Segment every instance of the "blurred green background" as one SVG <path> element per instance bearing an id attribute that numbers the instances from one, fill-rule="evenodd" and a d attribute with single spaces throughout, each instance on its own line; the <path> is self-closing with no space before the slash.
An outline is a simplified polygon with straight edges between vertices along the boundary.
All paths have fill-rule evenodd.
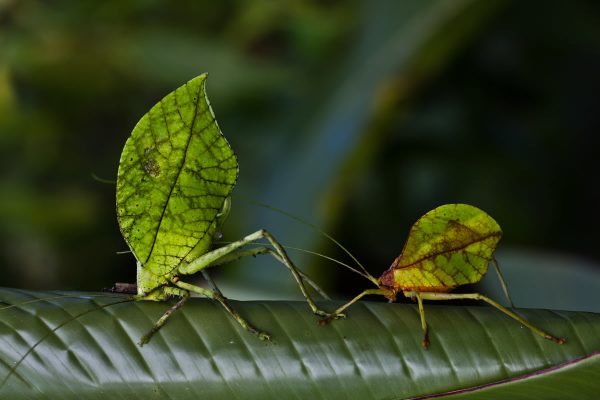
<path id="1" fill-rule="evenodd" d="M 377 276 L 400 252 L 411 224 L 429 209 L 448 202 L 464 202 L 479 206 L 498 220 L 505 233 L 498 255 L 519 305 L 600 311 L 599 189 L 597 182 L 600 117 L 600 3 L 593 1 L 406 0 L 250 1 L 47 1 L 0 0 L 0 258 L 2 286 L 93 290 L 136 279 L 133 256 L 115 254 L 126 249 L 115 220 L 114 185 L 99 183 L 90 174 L 114 181 L 121 149 L 137 120 L 164 95 L 201 72 L 209 72 L 208 93 L 221 128 L 239 157 L 240 173 L 231 215 L 224 229 L 224 240 L 235 240 L 262 227 L 270 230 L 284 243 L 344 258 L 344 254 L 319 234 L 281 215 L 248 204 L 247 197 L 279 207 L 322 227 L 343 243 Z M 263 258 L 217 271 L 218 277 L 232 297 L 255 298 L 287 297 L 296 290 L 285 269 Z M 346 298 L 369 283 L 318 258 L 292 252 L 292 257 L 326 287 Z M 493 276 L 488 287 L 498 287 Z"/>

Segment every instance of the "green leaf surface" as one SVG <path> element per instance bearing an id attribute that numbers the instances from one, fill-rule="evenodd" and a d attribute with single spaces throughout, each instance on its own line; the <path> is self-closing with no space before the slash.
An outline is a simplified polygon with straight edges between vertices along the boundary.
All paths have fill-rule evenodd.
<path id="1" fill-rule="evenodd" d="M 263 342 L 241 329 L 219 305 L 207 299 L 193 299 L 172 317 L 147 346 L 140 348 L 135 343 L 165 310 L 167 303 L 129 301 L 125 296 L 91 293 L 37 292 L 0 288 L 0 299 L 5 306 L 0 311 L 0 399 L 198 399 L 398 399 L 453 395 L 449 398 L 522 399 L 593 399 L 600 390 L 600 315 L 592 313 L 539 310 L 520 310 L 524 317 L 567 338 L 567 344 L 559 345 L 540 338 L 491 307 L 425 305 L 431 329 L 431 348 L 424 351 L 417 308 L 413 305 L 361 302 L 349 311 L 348 318 L 321 327 L 304 302 L 232 302 L 242 315 L 273 335 L 274 342 Z M 337 307 L 339 302 L 325 302 L 320 305 L 328 310 Z"/>
<path id="2" fill-rule="evenodd" d="M 117 185 L 117 214 L 122 233 L 135 256 L 146 271 L 158 276 L 167 275 L 183 261 L 189 261 L 206 252 L 210 245 L 216 230 L 216 217 L 233 188 L 237 177 L 238 166 L 236 157 L 220 130 L 206 96 L 205 86 L 206 74 L 191 80 L 165 97 L 146 114 L 139 121 L 125 145 L 120 160 Z M 144 291 L 150 291 L 155 287 L 143 287 Z M 138 279 L 138 284 L 146 284 Z"/>

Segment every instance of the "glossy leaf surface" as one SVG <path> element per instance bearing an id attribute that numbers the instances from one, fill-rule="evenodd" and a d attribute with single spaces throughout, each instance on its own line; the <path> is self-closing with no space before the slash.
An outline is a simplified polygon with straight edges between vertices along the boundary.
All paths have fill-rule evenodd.
<path id="1" fill-rule="evenodd" d="M 414 305 L 361 302 L 349 311 L 347 319 L 320 327 L 304 302 L 234 302 L 236 309 L 255 324 L 273 335 L 274 341 L 266 344 L 244 331 L 225 313 L 221 306 L 205 299 L 193 299 L 170 319 L 149 344 L 141 348 L 135 344 L 169 304 L 152 302 L 128 302 L 126 297 L 91 293 L 69 293 L 74 297 L 60 298 L 61 293 L 1 289 L 0 300 L 6 305 L 0 311 L 0 398 L 21 399 L 156 399 L 160 398 L 263 399 L 398 399 L 455 393 L 453 398 L 587 399 L 599 393 L 600 314 L 539 310 L 520 310 L 524 317 L 567 338 L 569 342 L 560 346 L 540 338 L 491 307 L 479 307 L 426 305 L 433 346 L 427 351 L 422 348 L 418 311 Z M 326 302 L 321 306 L 330 310 L 340 303 Z M 43 301 L 34 300 L 55 296 Z"/>

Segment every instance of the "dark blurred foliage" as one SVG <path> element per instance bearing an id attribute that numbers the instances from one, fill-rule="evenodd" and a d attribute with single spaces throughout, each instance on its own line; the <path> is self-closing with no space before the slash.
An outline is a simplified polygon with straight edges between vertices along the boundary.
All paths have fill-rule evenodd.
<path id="1" fill-rule="evenodd" d="M 600 199 L 596 178 L 600 120 L 600 3 L 589 1 L 554 2 L 534 1 L 278 1 L 161 2 L 157 1 L 9 1 L 0 2 L 0 245 L 1 285 L 32 288 L 98 289 L 117 281 L 133 281 L 136 273 L 131 255 L 115 255 L 126 248 L 116 225 L 113 186 L 93 180 L 91 174 L 114 180 L 122 147 L 137 120 L 164 95 L 201 72 L 209 71 L 208 93 L 220 125 L 239 157 L 241 171 L 232 214 L 223 232 L 229 241 L 262 227 L 272 230 L 285 243 L 344 257 L 318 234 L 282 216 L 245 204 L 245 196 L 285 209 L 322 227 L 343 243 L 376 275 L 383 271 L 399 253 L 411 224 L 427 210 L 447 202 L 467 202 L 483 208 L 498 220 L 505 233 L 503 248 L 533 248 L 549 254 L 567 253 L 599 261 L 600 217 L 594 210 Z M 267 292 L 279 281 L 290 281 L 284 269 L 261 261 L 229 270 L 244 286 Z M 327 286 L 350 293 L 364 284 L 317 259 L 292 253 Z"/>

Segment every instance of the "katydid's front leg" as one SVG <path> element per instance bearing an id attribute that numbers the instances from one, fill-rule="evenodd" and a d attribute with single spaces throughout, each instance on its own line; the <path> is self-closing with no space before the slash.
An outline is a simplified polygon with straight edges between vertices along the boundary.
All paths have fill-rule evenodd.
<path id="1" fill-rule="evenodd" d="M 142 336 L 139 343 L 138 343 L 140 347 L 149 342 L 152 337 L 166 322 L 169 317 L 176 311 L 184 305 L 186 301 L 191 297 L 188 291 L 170 288 L 177 292 L 176 294 L 181 296 L 180 300 L 174 305 L 165 311 L 163 315 L 158 319 L 148 333 Z"/>
<path id="2" fill-rule="evenodd" d="M 384 289 L 367 289 L 362 292 L 353 298 L 353 299 L 341 306 L 328 316 L 319 321 L 319 324 L 322 325 L 328 324 L 331 320 L 341 318 L 345 318 L 345 314 L 343 313 L 346 309 L 366 295 L 385 295 L 389 292 Z"/>
<path id="3" fill-rule="evenodd" d="M 264 239 L 269 241 L 277 255 L 276 259 L 284 264 L 289 269 L 297 283 L 302 293 L 314 314 L 325 317 L 330 317 L 329 313 L 319 309 L 308 292 L 304 284 L 302 276 L 285 251 L 283 247 L 274 238 L 270 233 L 263 229 L 249 235 L 240 240 L 211 251 L 199 257 L 188 264 L 180 266 L 178 270 L 181 275 L 188 275 L 196 273 L 211 266 L 215 263 L 234 252 L 238 249 L 248 244 Z"/>

